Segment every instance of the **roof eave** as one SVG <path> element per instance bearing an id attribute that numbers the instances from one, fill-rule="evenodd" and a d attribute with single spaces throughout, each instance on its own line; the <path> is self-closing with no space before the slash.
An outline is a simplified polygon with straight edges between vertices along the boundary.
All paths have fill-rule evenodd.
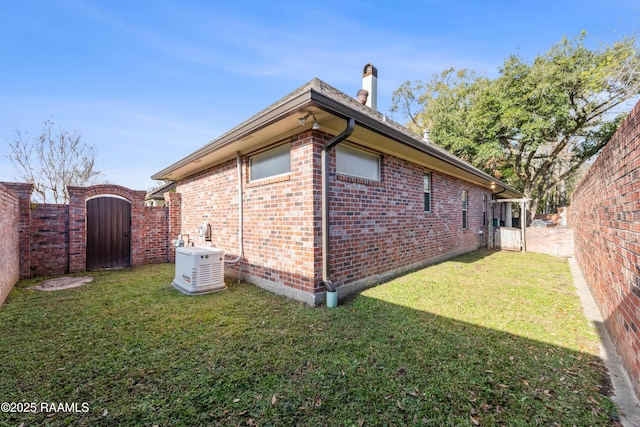
<path id="1" fill-rule="evenodd" d="M 474 175 L 486 181 L 489 186 L 492 183 L 504 190 L 503 194 L 512 198 L 522 197 L 521 193 L 504 183 L 498 180 L 494 177 L 467 163 L 450 153 L 444 153 L 433 146 L 429 145 L 418 139 L 396 129 L 386 123 L 359 111 L 353 109 L 319 92 L 312 93 L 312 99 L 320 108 L 324 107 L 332 110 L 332 112 L 345 118 L 353 118 L 356 122 L 356 124 L 367 128 L 383 135 L 400 143 L 407 145 Z"/>
<path id="2" fill-rule="evenodd" d="M 175 181 L 185 176 L 171 177 L 173 173 L 184 167 L 221 148 L 247 137 L 255 132 L 267 127 L 292 114 L 313 105 L 337 117 L 354 119 L 358 125 L 447 163 L 486 182 L 488 187 L 492 183 L 505 190 L 501 195 L 513 198 L 522 197 L 521 193 L 484 172 L 474 167 L 453 155 L 423 142 L 419 139 L 397 129 L 380 119 L 384 115 L 359 104 L 350 106 L 331 97 L 323 91 L 323 83 L 319 79 L 314 79 L 307 84 L 301 87 L 289 95 L 273 104 L 191 154 L 153 175 L 151 179 Z"/>
<path id="3" fill-rule="evenodd" d="M 215 151 L 236 141 L 240 140 L 265 127 L 296 111 L 305 108 L 311 99 L 310 91 L 304 91 L 272 108 L 268 108 L 255 115 L 226 133 L 218 137 L 191 154 L 151 176 L 155 180 L 176 180 L 170 177 L 171 173 Z"/>

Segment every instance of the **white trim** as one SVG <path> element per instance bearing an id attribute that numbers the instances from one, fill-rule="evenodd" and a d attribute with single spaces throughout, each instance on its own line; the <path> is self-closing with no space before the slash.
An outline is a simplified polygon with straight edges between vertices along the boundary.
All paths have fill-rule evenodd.
<path id="1" fill-rule="evenodd" d="M 431 195 L 432 191 L 432 175 L 431 171 L 424 171 L 423 174 L 423 193 L 424 195 L 428 195 L 429 201 L 429 208 L 428 210 L 424 209 L 424 199 L 423 202 L 423 208 L 425 213 L 431 213 L 432 211 L 432 199 Z M 424 186 L 424 181 L 428 176 L 428 188 L 426 192 Z"/>
<path id="2" fill-rule="evenodd" d="M 128 199 L 122 196 L 114 194 L 106 193 L 107 194 L 102 194 L 89 197 L 90 198 L 85 199 L 85 202 L 94 199 L 104 197 L 111 198 L 115 198 L 120 199 L 126 201 L 131 204 L 131 200 Z"/>
<path id="3" fill-rule="evenodd" d="M 461 196 L 462 206 L 461 212 L 462 210 L 462 229 L 466 231 L 469 227 L 469 216 L 468 212 L 469 204 L 469 195 L 468 190 L 464 189 L 463 188 Z"/>

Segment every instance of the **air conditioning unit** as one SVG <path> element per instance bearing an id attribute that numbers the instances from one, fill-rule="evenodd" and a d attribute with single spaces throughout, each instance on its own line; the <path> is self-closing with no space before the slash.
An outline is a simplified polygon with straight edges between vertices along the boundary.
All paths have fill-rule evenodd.
<path id="1" fill-rule="evenodd" d="M 220 249 L 205 247 L 193 247 L 180 247 L 176 248 L 175 268 L 175 277 L 172 284 L 175 288 L 186 294 L 193 295 L 199 295 L 222 290 L 226 288 L 224 281 L 224 251 Z"/>

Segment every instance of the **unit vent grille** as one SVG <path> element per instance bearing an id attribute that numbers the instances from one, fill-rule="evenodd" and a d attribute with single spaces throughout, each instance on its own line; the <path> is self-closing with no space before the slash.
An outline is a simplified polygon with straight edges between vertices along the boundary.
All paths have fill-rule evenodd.
<path id="1" fill-rule="evenodd" d="M 217 262 L 213 263 L 204 263 L 199 265 L 193 269 L 192 278 L 192 284 L 195 286 L 206 286 L 216 284 L 223 280 L 223 271 L 221 262 Z"/>

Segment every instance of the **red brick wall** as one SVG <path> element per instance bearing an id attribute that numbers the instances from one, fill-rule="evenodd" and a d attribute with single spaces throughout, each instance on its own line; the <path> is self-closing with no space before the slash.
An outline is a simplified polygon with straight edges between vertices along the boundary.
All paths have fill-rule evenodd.
<path id="1" fill-rule="evenodd" d="M 31 271 L 30 269 L 31 265 L 30 235 L 31 223 L 31 205 L 30 200 L 33 187 L 32 184 L 20 183 L 10 183 L 4 182 L 4 186 L 18 195 L 18 203 L 19 215 L 18 222 L 19 244 L 19 252 L 20 278 L 25 278 L 30 277 Z"/>
<path id="2" fill-rule="evenodd" d="M 32 207 L 31 212 L 30 248 L 31 254 L 30 276 L 58 275 L 68 272 L 68 205 L 39 204 Z"/>
<path id="3" fill-rule="evenodd" d="M 489 191 L 447 175 L 432 171 L 432 212 L 424 213 L 423 176 L 425 169 L 406 161 L 385 155 L 382 162 L 382 182 L 374 183 L 335 174 L 335 153 L 330 153 L 331 165 L 331 280 L 337 285 L 344 285 L 374 277 L 408 266 L 476 249 L 481 243 L 480 229 L 486 232 L 483 222 L 483 196 L 491 197 Z M 324 291 L 321 285 L 321 148 L 331 136 L 320 132 L 306 132 L 281 142 L 291 144 L 291 174 L 249 183 L 248 164 L 249 153 L 242 158 L 243 182 L 244 257 L 241 267 L 243 274 L 287 288 L 311 294 Z M 196 245 L 208 245 L 198 234 L 198 228 L 204 220 L 212 226 L 212 245 L 224 249 L 228 257 L 236 257 L 238 253 L 238 200 L 236 159 L 203 171 L 179 182 L 177 190 L 182 199 L 181 233 Z M 468 229 L 462 230 L 461 192 L 467 190 L 469 196 Z"/>
<path id="4" fill-rule="evenodd" d="M 600 154 L 572 195 L 569 223 L 575 230 L 575 255 L 605 321 L 606 326 L 631 377 L 636 392 L 640 397 L 640 103 L 638 103 Z"/>
<path id="5" fill-rule="evenodd" d="M 145 229 L 144 225 L 145 217 L 144 198 L 147 192 L 131 190 L 117 185 L 106 184 L 87 187 L 68 187 L 69 193 L 69 272 L 80 272 L 86 270 L 86 200 L 92 197 L 108 195 L 114 195 L 122 197 L 131 202 L 131 266 L 141 265 L 145 264 Z"/>
<path id="6" fill-rule="evenodd" d="M 0 305 L 2 304 L 15 284 L 20 279 L 19 235 L 19 198 L 14 192 L 9 190 L 6 186 L 0 184 L 0 287 Z"/>
<path id="7" fill-rule="evenodd" d="M 319 188 L 314 188 L 314 179 L 319 180 L 313 173 L 313 140 L 309 132 L 281 142 L 291 144 L 291 173 L 287 175 L 249 183 L 248 156 L 242 158 L 243 184 L 244 255 L 242 265 L 243 274 L 298 290 L 313 292 L 318 283 L 315 270 L 314 255 L 316 245 L 314 228 L 320 227 L 314 209 L 314 198 Z M 204 246 L 209 244 L 199 237 L 198 228 L 204 220 L 213 228 L 211 245 L 223 249 L 228 259 L 239 256 L 238 175 L 235 158 L 225 163 L 206 170 L 179 182 L 177 190 L 182 196 L 181 232 L 197 245 Z"/>
<path id="8" fill-rule="evenodd" d="M 573 256 L 574 252 L 574 240 L 573 229 L 568 227 L 526 227 L 526 248 L 527 252 L 543 253 L 554 256 L 567 257 Z"/>
<path id="9" fill-rule="evenodd" d="M 144 264 L 160 263 L 169 262 L 169 207 L 151 207 L 145 206 L 144 209 L 143 231 L 144 235 Z"/>
<path id="10" fill-rule="evenodd" d="M 116 195 L 127 198 L 132 204 L 132 218 L 131 261 L 133 265 L 168 262 L 172 261 L 173 252 L 170 242 L 170 213 L 173 209 L 174 227 L 176 215 L 179 219 L 180 203 L 175 204 L 171 207 L 144 207 L 145 192 L 131 190 L 115 185 L 102 185 L 90 187 L 70 187 L 71 199 L 69 205 L 31 204 L 30 200 L 32 188 L 31 184 L 11 183 L 2 183 L 0 187 L 0 202 L 2 206 L 0 213 L 0 223 L 3 237 L 0 241 L 0 270 L 3 274 L 0 280 L 0 302 L 8 293 L 6 283 L 15 283 L 13 269 L 15 262 L 14 257 L 17 261 L 19 278 L 64 274 L 70 272 L 85 271 L 86 265 L 85 230 L 86 198 L 102 195 Z"/>
<path id="11" fill-rule="evenodd" d="M 428 170 L 418 165 L 387 155 L 382 156 L 381 183 L 334 174 L 335 153 L 332 151 L 331 204 L 331 277 L 333 282 L 338 285 L 373 277 L 404 267 L 455 253 L 467 252 L 479 248 L 481 240 L 480 230 L 486 232 L 483 222 L 483 196 L 491 197 L 489 192 L 457 178 L 431 171 L 431 212 L 424 212 L 423 176 Z M 463 230 L 461 193 L 465 189 L 468 193 L 468 228 Z"/>
<path id="12" fill-rule="evenodd" d="M 314 139 L 310 131 L 291 139 L 291 174 L 285 179 L 265 180 L 252 183 L 248 182 L 249 175 L 247 166 L 245 162 L 245 183 L 244 252 L 249 264 L 249 274 L 300 290 L 313 293 L 319 284 L 314 257 L 316 243 L 315 229 L 320 225 L 317 221 L 314 196 L 318 193 L 319 183 L 314 183 L 314 152 L 319 145 L 314 146 Z M 319 168 L 319 160 L 315 166 Z"/>
<path id="13" fill-rule="evenodd" d="M 182 235 L 186 245 L 194 244 L 198 246 L 207 246 L 209 243 L 199 237 L 199 228 L 202 222 L 207 222 L 212 228 L 212 239 L 210 244 L 215 246 L 223 249 L 228 256 L 237 256 L 238 209 L 237 192 L 237 172 L 234 159 L 194 175 L 178 183 L 177 190 L 181 198 L 180 229 L 173 232 L 171 239 L 176 239 L 178 234 Z"/>

